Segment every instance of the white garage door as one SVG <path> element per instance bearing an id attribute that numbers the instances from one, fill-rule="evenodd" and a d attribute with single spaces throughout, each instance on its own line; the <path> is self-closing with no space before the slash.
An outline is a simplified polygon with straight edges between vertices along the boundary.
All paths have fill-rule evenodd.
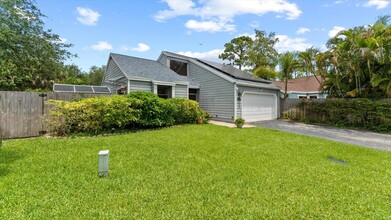
<path id="1" fill-rule="evenodd" d="M 244 93 L 242 99 L 242 118 L 243 118 L 248 122 L 258 121 L 265 120 L 269 120 L 276 119 L 277 117 L 277 103 L 276 96 L 272 95 L 257 94 L 249 93 Z"/>

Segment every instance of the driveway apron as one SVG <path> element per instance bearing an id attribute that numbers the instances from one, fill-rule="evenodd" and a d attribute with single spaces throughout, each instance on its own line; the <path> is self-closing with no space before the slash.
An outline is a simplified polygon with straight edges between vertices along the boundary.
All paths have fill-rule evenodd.
<path id="1" fill-rule="evenodd" d="M 391 151 L 391 135 L 371 132 L 354 130 L 344 129 L 314 125 L 305 124 L 291 121 L 281 120 L 273 120 L 269 121 L 263 121 L 248 123 L 255 126 L 262 127 L 294 133 L 310 136 L 324 138 L 345 143 L 366 147 L 387 151 Z"/>

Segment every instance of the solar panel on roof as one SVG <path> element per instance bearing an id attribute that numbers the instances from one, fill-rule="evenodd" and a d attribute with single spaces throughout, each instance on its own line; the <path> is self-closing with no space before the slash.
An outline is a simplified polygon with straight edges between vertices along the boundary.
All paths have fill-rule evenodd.
<path id="1" fill-rule="evenodd" d="M 53 87 L 53 91 L 56 92 L 66 92 L 85 93 L 111 93 L 110 89 L 108 87 L 104 86 L 96 86 L 82 85 L 78 85 L 60 84 L 54 84 Z"/>
<path id="2" fill-rule="evenodd" d="M 110 91 L 108 87 L 100 86 L 93 86 L 94 91 L 97 93 L 110 93 Z"/>
<path id="3" fill-rule="evenodd" d="M 74 86 L 72 85 L 66 85 L 58 84 L 54 84 L 53 89 L 54 91 L 63 92 L 74 92 Z"/>
<path id="4" fill-rule="evenodd" d="M 91 86 L 83 86 L 75 85 L 75 90 L 76 92 L 80 92 L 93 93 L 94 92 Z"/>

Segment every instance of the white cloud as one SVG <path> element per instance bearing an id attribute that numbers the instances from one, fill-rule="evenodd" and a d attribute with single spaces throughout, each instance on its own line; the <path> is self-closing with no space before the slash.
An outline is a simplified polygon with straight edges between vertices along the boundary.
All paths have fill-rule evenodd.
<path id="1" fill-rule="evenodd" d="M 340 31 L 345 30 L 346 30 L 346 28 L 337 26 L 334 26 L 332 30 L 329 31 L 328 36 L 331 38 L 335 37 Z"/>
<path id="2" fill-rule="evenodd" d="M 138 43 L 137 46 L 137 47 L 131 49 L 132 51 L 145 52 L 149 50 L 150 48 L 150 46 L 146 44 L 142 43 Z"/>
<path id="3" fill-rule="evenodd" d="M 288 2 L 290 0 L 246 0 L 244 4 L 242 0 L 229 0 L 229 2 L 222 0 L 199 0 L 197 5 L 191 0 L 162 0 L 168 4 L 169 8 L 168 10 L 160 10 L 154 17 L 156 21 L 164 21 L 171 18 L 179 16 L 193 16 L 201 18 L 201 21 L 198 21 L 197 25 L 210 25 L 210 23 L 218 24 L 223 27 L 217 30 L 220 31 L 234 31 L 233 24 L 235 16 L 246 14 L 252 14 L 260 16 L 269 13 L 276 13 L 280 15 L 284 15 L 284 17 L 290 20 L 296 19 L 303 13 L 295 3 Z M 200 28 L 199 30 L 209 31 L 212 28 Z M 190 22 L 195 24 L 195 19 L 187 21 L 187 25 Z"/>
<path id="4" fill-rule="evenodd" d="M 218 58 L 219 54 L 223 53 L 224 51 L 224 49 L 216 49 L 205 52 L 201 52 L 183 51 L 177 52 L 177 53 L 182 55 L 196 58 L 203 59 L 216 62 L 220 62 L 222 61 Z"/>
<path id="5" fill-rule="evenodd" d="M 79 16 L 78 15 L 77 20 L 81 23 L 85 25 L 92 26 L 92 25 L 96 25 L 98 21 L 100 16 L 101 16 L 97 11 L 93 11 L 92 9 L 87 8 L 77 7 L 77 12 Z"/>
<path id="6" fill-rule="evenodd" d="M 350 0 L 338 0 L 334 1 L 334 4 L 340 4 L 348 2 Z"/>
<path id="7" fill-rule="evenodd" d="M 323 7 L 334 7 L 334 6 L 348 2 L 350 0 L 337 0 L 335 1 L 331 4 L 325 4 L 321 6 Z"/>
<path id="8" fill-rule="evenodd" d="M 59 37 L 59 42 L 62 43 L 66 43 L 68 41 L 66 40 L 68 39 Z"/>
<path id="9" fill-rule="evenodd" d="M 91 48 L 94 50 L 101 50 L 99 51 L 106 50 L 111 50 L 113 49 L 112 45 L 105 41 L 101 41 L 96 44 L 94 45 L 91 45 Z"/>
<path id="10" fill-rule="evenodd" d="M 313 46 L 311 43 L 307 42 L 307 38 L 290 38 L 289 36 L 285 35 L 276 35 L 276 37 L 280 40 L 276 43 L 275 48 L 276 48 L 278 52 L 282 53 L 288 51 L 304 51 L 304 50 Z M 247 36 L 255 40 L 255 34 L 242 33 L 234 37 Z"/>
<path id="11" fill-rule="evenodd" d="M 192 0 L 163 0 L 161 1 L 166 2 L 171 10 L 164 10 L 160 11 L 154 16 L 155 20 L 160 22 L 177 16 L 185 15 L 189 15 L 196 14 L 196 12 L 194 8 L 195 5 Z"/>
<path id="12" fill-rule="evenodd" d="M 253 21 L 248 25 L 253 28 L 258 28 L 260 25 L 258 21 Z"/>
<path id="13" fill-rule="evenodd" d="M 310 32 L 310 29 L 308 28 L 302 27 L 298 29 L 296 33 L 299 34 L 305 34 L 306 32 Z"/>
<path id="14" fill-rule="evenodd" d="M 235 31 L 235 25 L 226 23 L 221 21 L 215 22 L 217 21 L 202 21 L 190 20 L 186 22 L 185 26 L 186 28 L 194 30 L 198 32 L 216 32 L 223 31 L 230 32 Z"/>
<path id="15" fill-rule="evenodd" d="M 376 7 L 377 10 L 382 9 L 387 7 L 390 3 L 390 1 L 388 0 L 369 0 L 364 4 L 361 6 L 366 7 L 372 7 L 372 6 Z"/>
<path id="16" fill-rule="evenodd" d="M 245 33 L 241 33 L 243 34 L 239 34 L 234 37 L 237 38 L 242 36 L 246 36 L 252 38 L 254 41 L 255 39 L 255 33 L 253 34 Z"/>
<path id="17" fill-rule="evenodd" d="M 279 39 L 279 43 L 278 41 L 275 46 L 278 52 L 282 53 L 288 51 L 304 51 L 308 48 L 312 47 L 313 45 L 308 42 L 307 41 L 305 38 L 290 38 L 289 36 L 285 35 L 277 35 L 275 36 Z"/>

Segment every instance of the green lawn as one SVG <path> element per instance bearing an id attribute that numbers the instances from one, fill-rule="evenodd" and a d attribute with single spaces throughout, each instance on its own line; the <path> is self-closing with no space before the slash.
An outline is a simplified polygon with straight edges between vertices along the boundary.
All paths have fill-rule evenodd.
<path id="1" fill-rule="evenodd" d="M 190 125 L 115 136 L 49 140 L 42 138 L 6 141 L 0 151 L 0 219 L 50 219 L 54 218 L 71 219 L 137 218 L 156 219 L 239 219 L 284 218 L 299 219 L 303 218 L 360 219 L 389 219 L 391 215 L 391 153 L 352 146 L 326 140 L 259 128 L 239 129 L 228 128 L 211 125 Z M 110 173 L 108 178 L 97 178 L 97 153 L 103 149 L 110 149 Z M 347 165 L 331 162 L 328 156 L 346 161 Z"/>

